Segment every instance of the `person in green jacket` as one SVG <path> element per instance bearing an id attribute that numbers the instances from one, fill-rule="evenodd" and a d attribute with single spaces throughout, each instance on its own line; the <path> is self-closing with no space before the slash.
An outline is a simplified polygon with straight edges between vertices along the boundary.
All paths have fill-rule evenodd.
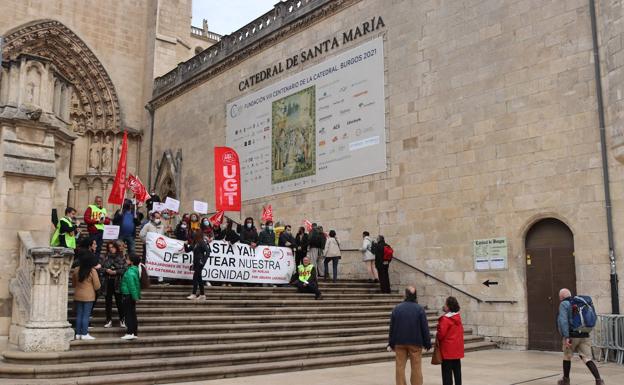
<path id="1" fill-rule="evenodd" d="M 122 278 L 120 289 L 122 296 L 122 301 L 124 309 L 124 314 L 127 331 L 125 335 L 121 338 L 125 340 L 130 340 L 138 338 L 138 324 L 136 312 L 136 302 L 141 299 L 140 268 L 140 259 L 137 255 L 132 255 L 127 262 L 129 266 Z"/>

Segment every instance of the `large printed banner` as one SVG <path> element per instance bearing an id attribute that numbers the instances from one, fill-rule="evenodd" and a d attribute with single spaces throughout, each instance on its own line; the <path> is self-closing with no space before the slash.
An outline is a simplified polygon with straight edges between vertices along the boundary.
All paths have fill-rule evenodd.
<path id="1" fill-rule="evenodd" d="M 223 241 L 214 241 L 209 244 L 211 252 L 203 271 L 204 280 L 210 281 L 287 284 L 295 270 L 295 264 L 292 249 L 280 247 L 258 246 L 255 250 L 247 245 L 239 243 L 233 244 Z M 191 268 L 193 260 L 193 252 L 186 253 L 183 248 L 184 242 L 155 233 L 149 232 L 146 238 L 146 265 L 150 276 L 192 280 L 193 274 Z"/>
<path id="2" fill-rule="evenodd" d="M 241 168 L 244 200 L 252 199 L 375 173 L 386 171 L 383 39 L 377 38 L 302 71 L 295 75 L 227 104 L 226 143 L 239 154 Z"/>

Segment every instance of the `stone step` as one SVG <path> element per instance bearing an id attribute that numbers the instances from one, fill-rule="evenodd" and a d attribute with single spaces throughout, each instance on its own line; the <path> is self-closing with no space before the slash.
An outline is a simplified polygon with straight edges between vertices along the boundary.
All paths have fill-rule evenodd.
<path id="1" fill-rule="evenodd" d="M 207 299 L 212 300 L 238 300 L 253 299 L 264 300 L 268 298 L 276 300 L 290 300 L 313 299 L 315 294 L 305 293 L 299 293 L 292 291 L 273 292 L 268 294 L 263 292 L 257 293 L 241 292 L 230 292 L 206 290 L 205 294 Z M 397 303 L 403 300 L 402 296 L 395 294 L 383 294 L 375 292 L 342 292 L 328 291 L 323 293 L 324 300 L 335 300 L 339 299 L 350 300 L 356 300 L 365 299 L 372 300 L 376 299 L 381 300 L 392 300 Z M 188 291 L 173 292 L 159 291 L 153 291 L 149 290 L 141 293 L 142 299 L 161 300 L 186 300 L 186 298 L 191 292 L 190 287 Z M 73 292 L 70 291 L 68 299 L 73 301 Z"/>
<path id="2" fill-rule="evenodd" d="M 308 306 L 320 307 L 343 306 L 341 307 L 354 306 L 359 308 L 369 306 L 389 305 L 396 306 L 399 302 L 395 298 L 355 299 L 328 299 L 316 300 L 312 297 L 305 296 L 298 299 L 274 299 L 270 297 L 266 299 L 222 300 L 214 300 L 210 299 L 202 300 L 189 300 L 184 298 L 160 300 L 156 299 L 142 299 L 137 302 L 137 308 L 179 307 L 190 308 L 209 308 L 213 306 L 228 307 L 286 307 L 310 307 Z"/>
<path id="3" fill-rule="evenodd" d="M 69 383 L 74 385 L 161 384 L 254 375 L 269 373 L 323 368 L 393 360 L 394 354 L 385 351 L 385 344 L 366 344 L 353 346 L 324 348 L 313 348 L 268 352 L 255 352 L 229 355 L 150 359 L 125 361 L 122 369 L 117 361 L 96 363 L 85 365 L 65 364 L 32 366 L 7 364 L 0 367 L 0 375 L 15 378 L 40 378 L 22 383 L 41 384 Z M 470 351 L 494 348 L 494 344 L 485 341 L 466 343 L 466 350 Z M 65 377 L 62 381 L 56 382 L 48 379 Z M 68 373 L 79 376 L 66 378 Z M 13 385 L 20 385 L 16 380 Z M 431 355 L 428 351 L 425 356 Z"/>
<path id="4" fill-rule="evenodd" d="M 222 344 L 158 347 L 119 348 L 109 349 L 76 350 L 65 352 L 35 353 L 28 353 L 17 351 L 9 351 L 4 353 L 4 359 L 6 363 L 26 365 L 31 364 L 56 364 L 80 362 L 81 363 L 101 361 L 114 361 L 166 357 L 175 357 L 242 352 L 251 352 L 285 350 L 310 347 L 337 346 L 345 346 L 376 343 L 387 343 L 387 334 L 382 333 L 370 335 L 335 338 L 314 338 L 273 341 L 249 342 Z M 483 337 L 471 335 L 472 330 L 465 330 L 465 343 L 484 341 Z"/>
<path id="5" fill-rule="evenodd" d="M 80 350 L 136 347 L 141 346 L 170 346 L 220 344 L 246 342 L 275 341 L 291 339 L 324 338 L 337 338 L 363 335 L 386 334 L 388 330 L 388 325 L 383 326 L 365 327 L 349 329 L 337 328 L 316 330 L 303 328 L 299 330 L 295 330 L 268 332 L 263 330 L 251 332 L 212 334 L 206 333 L 179 335 L 142 336 L 142 330 L 139 325 L 139 339 L 128 341 L 122 340 L 118 337 L 110 338 L 99 338 L 89 341 L 79 340 L 70 342 L 71 350 Z"/>
<path id="6" fill-rule="evenodd" d="M 388 320 L 390 312 L 357 312 L 359 313 L 333 314 L 316 314 L 312 313 L 284 315 L 243 315 L 231 316 L 227 315 L 223 316 L 213 315 L 173 316 L 139 316 L 139 325 L 148 324 L 159 324 L 163 325 L 172 324 L 192 324 L 197 323 L 208 324 L 219 323 L 236 324 L 252 322 L 272 323 L 273 322 L 293 322 L 302 323 L 312 321 L 327 320 L 325 321 L 352 319 L 350 320 L 365 319 L 375 319 L 380 318 Z M 104 325 L 106 321 L 105 317 L 95 317 L 90 320 L 93 326 L 100 326 Z M 427 314 L 435 320 L 436 318 L 436 312 L 427 310 Z M 118 325 L 118 321 L 114 319 L 114 325 Z M 75 320 L 70 317 L 70 321 Z"/>
<path id="7" fill-rule="evenodd" d="M 279 307 L 275 306 L 269 307 L 217 307 L 205 306 L 157 307 L 151 307 L 137 306 L 137 312 L 138 316 L 155 316 L 153 315 L 167 316 L 174 315 L 178 316 L 189 315 L 219 315 L 230 314 L 234 315 L 243 314 L 254 314 L 258 315 L 273 314 L 275 315 L 280 314 L 302 313 L 302 307 Z M 395 304 L 359 307 L 353 306 L 311 306 L 323 301 L 311 302 L 310 306 L 304 307 L 306 313 L 314 313 L 319 314 L 336 313 L 340 314 L 351 313 L 355 313 L 365 311 L 386 311 L 389 315 Z M 103 316 L 105 312 L 103 307 L 98 306 L 93 311 L 93 316 Z M 113 314 L 116 314 L 116 309 L 113 305 Z"/>
<path id="8" fill-rule="evenodd" d="M 232 333 L 251 332 L 263 329 L 270 329 L 269 334 L 275 331 L 297 330 L 313 328 L 317 330 L 324 329 L 345 328 L 354 329 L 364 327 L 370 327 L 381 326 L 388 327 L 388 318 L 378 318 L 380 319 L 361 320 L 333 321 L 320 321 L 308 322 L 301 324 L 290 322 L 259 323 L 223 324 L 189 324 L 177 325 L 139 326 L 139 335 L 144 336 L 185 335 L 188 334 Z M 107 328 L 96 326 L 89 330 L 89 333 L 95 337 L 104 337 L 109 338 L 120 337 L 125 334 L 125 330 L 118 328 Z M 437 318 L 432 318 L 429 323 L 430 328 L 435 328 Z"/>

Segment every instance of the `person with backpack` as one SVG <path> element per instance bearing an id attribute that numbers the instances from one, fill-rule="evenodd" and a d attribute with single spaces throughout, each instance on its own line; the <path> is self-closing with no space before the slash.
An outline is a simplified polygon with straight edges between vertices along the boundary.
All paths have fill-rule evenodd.
<path id="1" fill-rule="evenodd" d="M 363 239 L 362 247 L 359 249 L 362 253 L 362 260 L 365 265 L 370 278 L 368 282 L 372 282 L 379 283 L 378 272 L 375 266 L 375 256 L 372 252 L 372 248 L 373 242 L 368 231 L 364 231 L 362 235 Z"/>
<path id="2" fill-rule="evenodd" d="M 391 246 L 386 243 L 383 235 L 379 235 L 376 242 L 372 245 L 372 251 L 375 256 L 375 266 L 378 272 L 381 293 L 391 293 L 391 288 L 389 278 L 389 265 L 393 257 L 393 250 Z"/>
<path id="3" fill-rule="evenodd" d="M 598 369 L 592 359 L 592 349 L 590 335 L 591 329 L 596 325 L 596 313 L 594 308 L 592 299 L 588 296 L 573 296 L 568 288 L 564 288 L 559 291 L 560 306 L 557 321 L 558 329 L 563 338 L 563 377 L 558 381 L 558 385 L 570 385 L 570 378 L 571 360 L 575 352 L 578 353 L 580 358 L 586 365 L 595 379 L 596 385 L 604 385 L 604 381 L 601 378 Z"/>
<path id="4" fill-rule="evenodd" d="M 138 338 L 138 323 L 136 311 L 136 302 L 141 299 L 141 266 L 140 268 L 141 260 L 137 255 L 131 255 L 127 261 L 128 266 L 129 266 L 123 275 L 121 282 L 120 289 L 122 296 L 122 302 L 124 306 L 124 313 L 127 331 L 125 336 L 120 337 L 125 340 L 130 340 Z"/>

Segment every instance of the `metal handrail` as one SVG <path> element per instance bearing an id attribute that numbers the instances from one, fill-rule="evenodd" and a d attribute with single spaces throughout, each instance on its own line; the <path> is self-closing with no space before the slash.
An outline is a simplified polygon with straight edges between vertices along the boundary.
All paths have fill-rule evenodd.
<path id="1" fill-rule="evenodd" d="M 457 287 L 421 269 L 395 256 L 393 259 L 421 273 L 427 277 L 433 279 L 433 280 L 461 293 L 475 300 L 479 303 L 483 303 L 494 304 L 503 303 L 514 304 L 519 301 L 513 300 L 487 300 L 480 298 Z M 343 249 L 343 251 L 361 251 L 358 249 Z"/>

